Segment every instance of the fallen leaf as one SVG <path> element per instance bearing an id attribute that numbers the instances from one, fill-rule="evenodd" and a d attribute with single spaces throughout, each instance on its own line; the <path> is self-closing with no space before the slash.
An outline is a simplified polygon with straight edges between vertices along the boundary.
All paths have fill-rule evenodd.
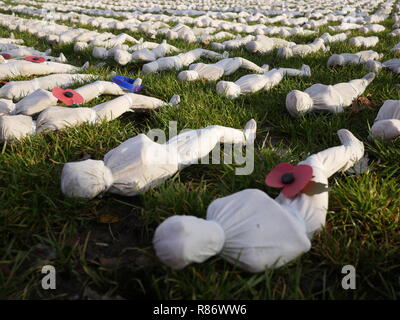
<path id="1" fill-rule="evenodd" d="M 362 96 L 354 99 L 351 106 L 351 112 L 354 113 L 358 113 L 365 109 L 372 109 L 376 108 L 376 106 L 371 100 L 372 95 L 369 94 L 365 97 Z"/>
<path id="2" fill-rule="evenodd" d="M 311 196 L 325 192 L 329 191 L 328 190 L 328 186 L 325 184 L 312 181 L 310 181 L 307 185 L 302 191 L 302 193 L 304 193 L 310 196 Z"/>
<path id="3" fill-rule="evenodd" d="M 101 215 L 99 221 L 100 219 L 100 223 L 106 223 L 110 224 L 111 223 L 115 223 L 119 221 L 119 218 L 115 216 L 111 215 Z"/>

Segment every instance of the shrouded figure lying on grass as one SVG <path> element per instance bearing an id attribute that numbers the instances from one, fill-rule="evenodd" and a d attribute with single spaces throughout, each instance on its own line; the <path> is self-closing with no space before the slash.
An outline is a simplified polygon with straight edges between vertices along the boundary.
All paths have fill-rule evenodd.
<path id="1" fill-rule="evenodd" d="M 373 47 L 377 45 L 379 41 L 379 39 L 377 36 L 365 37 L 360 36 L 356 36 L 348 40 L 349 45 L 350 45 L 358 47 L 364 47 L 368 48 L 369 47 Z"/>
<path id="2" fill-rule="evenodd" d="M 206 220 L 192 216 L 176 215 L 168 218 L 159 225 L 155 232 L 153 243 L 156 254 L 163 263 L 174 269 L 181 269 L 192 263 L 202 263 L 216 254 L 229 262 L 249 272 L 261 272 L 268 268 L 277 268 L 289 262 L 310 249 L 312 236 L 324 226 L 328 207 L 328 178 L 338 171 L 343 171 L 353 166 L 364 155 L 364 146 L 349 130 L 342 129 L 337 132 L 343 145 L 327 149 L 311 156 L 297 166 L 286 164 L 280 164 L 266 177 L 267 185 L 284 188 L 275 200 L 259 189 L 247 189 L 213 201 L 208 207 Z"/>
<path id="3" fill-rule="evenodd" d="M 400 135 L 400 100 L 386 100 L 380 109 L 373 125 L 371 128 L 371 136 L 376 138 L 385 139 L 394 139 Z"/>
<path id="4" fill-rule="evenodd" d="M 58 99 L 54 96 L 52 92 L 42 89 L 38 89 L 19 101 L 15 105 L 15 114 L 22 114 L 31 116 L 40 112 L 46 109 L 51 106 L 56 106 Z M 103 81 L 100 80 L 90 83 L 76 89 L 74 91 L 81 95 L 83 100 L 82 104 L 90 101 L 102 95 L 122 95 L 126 94 L 119 85 L 108 81 Z"/>
<path id="5" fill-rule="evenodd" d="M 261 75 L 252 74 L 243 76 L 234 82 L 224 81 L 219 81 L 216 86 L 217 93 L 222 96 L 228 97 L 233 99 L 238 97 L 243 94 L 252 93 L 262 90 L 268 90 L 280 83 L 285 75 L 292 76 L 311 76 L 311 71 L 309 66 L 303 65 L 300 70 L 289 68 L 285 68 L 273 69 Z"/>
<path id="6" fill-rule="evenodd" d="M 372 50 L 367 50 L 365 51 L 361 51 L 353 54 L 351 53 L 334 54 L 328 59 L 327 66 L 329 67 L 349 65 L 365 64 L 366 63 L 370 60 L 378 60 L 382 58 L 384 54 L 380 54 Z"/>
<path id="7" fill-rule="evenodd" d="M 9 49 L 1 50 L 0 53 L 1 55 L 5 55 L 10 57 L 11 58 L 17 58 L 31 56 L 38 56 L 42 57 L 46 59 L 46 61 L 52 61 L 59 62 L 63 63 L 68 61 L 62 52 L 58 57 L 49 56 L 52 50 L 50 49 L 44 52 L 38 51 L 33 48 L 22 46 L 17 46 L 19 47 L 14 47 Z"/>
<path id="8" fill-rule="evenodd" d="M 91 199 L 106 191 L 126 196 L 133 196 L 160 184 L 181 169 L 208 155 L 218 143 L 241 144 L 252 144 L 255 138 L 256 124 L 255 120 L 250 120 L 242 130 L 215 125 L 201 129 L 188 131 L 178 135 L 163 144 L 156 143 L 145 135 L 140 134 L 124 142 L 119 146 L 105 154 L 104 161 L 96 160 L 89 160 L 66 163 L 63 169 L 61 179 L 61 190 L 66 196 Z"/>
<path id="9" fill-rule="evenodd" d="M 50 106 L 40 113 L 36 121 L 33 121 L 32 117 L 23 115 L 10 115 L 0 116 L 0 141 L 7 140 L 19 139 L 32 134 L 48 131 L 60 130 L 68 127 L 77 126 L 86 123 L 92 123 L 104 121 L 110 121 L 117 118 L 126 112 L 130 112 L 138 110 L 156 109 L 168 105 L 177 105 L 181 99 L 178 95 L 174 95 L 168 103 L 156 98 L 133 93 L 128 93 L 112 100 L 102 103 L 91 108 L 83 107 L 78 108 L 74 107 Z"/>
<path id="10" fill-rule="evenodd" d="M 308 44 L 300 44 L 290 47 L 283 47 L 279 48 L 277 55 L 282 58 L 289 58 L 295 56 L 303 56 L 320 51 L 326 52 L 330 50 L 330 48 L 325 46 L 325 43 L 323 39 L 319 38 L 316 38 L 312 43 Z"/>
<path id="11" fill-rule="evenodd" d="M 56 87 L 67 87 L 72 85 L 77 82 L 82 81 L 87 81 L 97 77 L 91 74 L 52 74 L 52 75 L 36 78 L 31 80 L 21 81 L 12 81 L 6 84 L 0 88 L 0 98 L 6 98 L 12 100 L 16 99 L 17 100 L 26 96 L 38 89 L 50 90 Z"/>
<path id="12" fill-rule="evenodd" d="M 85 69 L 89 66 L 88 62 L 81 67 L 77 67 L 72 65 L 54 62 L 50 62 L 36 63 L 28 61 L 22 60 L 11 60 L 6 63 L 0 64 L 0 80 L 9 79 L 7 78 L 21 76 L 44 75 L 58 73 L 72 73 L 81 71 Z"/>
<path id="13" fill-rule="evenodd" d="M 222 54 L 217 53 L 213 51 L 198 48 L 175 56 L 165 57 L 160 58 L 155 61 L 148 63 L 143 65 L 142 70 L 145 73 L 156 73 L 160 71 L 170 70 L 173 69 L 180 70 L 188 66 L 197 60 L 201 58 L 216 59 L 221 59 L 229 57 L 227 51 Z"/>
<path id="14" fill-rule="evenodd" d="M 246 69 L 252 71 L 259 73 L 263 73 L 267 72 L 269 68 L 267 64 L 260 67 L 254 63 L 246 59 L 240 57 L 231 58 L 223 59 L 214 64 L 210 64 L 198 63 L 190 65 L 188 70 L 183 71 L 178 74 L 178 79 L 184 81 L 192 81 L 196 80 L 203 79 L 211 81 L 220 79 L 224 75 L 231 75 L 240 68 Z"/>
<path id="15" fill-rule="evenodd" d="M 298 116 L 305 113 L 313 111 L 323 111 L 337 113 L 343 112 L 343 108 L 351 105 L 352 101 L 364 92 L 368 85 L 372 82 L 375 77 L 375 73 L 370 72 L 362 78 L 343 83 L 339 83 L 334 85 L 314 84 L 303 92 L 298 90 L 292 90 L 286 97 L 286 107 L 289 113 L 293 116 Z"/>

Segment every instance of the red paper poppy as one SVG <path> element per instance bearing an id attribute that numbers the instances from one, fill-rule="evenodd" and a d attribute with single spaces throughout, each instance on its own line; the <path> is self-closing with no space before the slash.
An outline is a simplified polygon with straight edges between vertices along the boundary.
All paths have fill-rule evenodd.
<path id="1" fill-rule="evenodd" d="M 294 197 L 302 191 L 307 185 L 310 181 L 313 176 L 313 170 L 311 166 L 305 165 L 292 165 L 289 163 L 280 163 L 266 176 L 265 183 L 269 186 L 277 188 L 282 188 L 282 192 L 286 197 L 290 198 Z"/>
<path id="2" fill-rule="evenodd" d="M 52 89 L 52 94 L 59 100 L 69 106 L 70 106 L 74 104 L 81 104 L 84 102 L 84 98 L 77 92 L 71 89 L 64 89 L 56 87 Z"/>
<path id="3" fill-rule="evenodd" d="M 47 60 L 43 57 L 35 56 L 28 56 L 24 58 L 24 60 L 36 63 L 42 63 L 46 61 Z"/>
<path id="4" fill-rule="evenodd" d="M 5 53 L 1 54 L 0 55 L 3 56 L 4 59 L 10 59 L 13 57 L 9 54 Z"/>

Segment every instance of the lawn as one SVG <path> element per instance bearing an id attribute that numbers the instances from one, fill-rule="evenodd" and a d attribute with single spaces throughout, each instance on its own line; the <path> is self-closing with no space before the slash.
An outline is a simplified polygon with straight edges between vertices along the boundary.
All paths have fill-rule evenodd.
<path id="1" fill-rule="evenodd" d="M 52 47 L 54 56 L 62 51 L 72 64 L 81 65 L 88 60 L 92 66 L 85 72 L 97 74 L 108 80 L 113 73 L 142 78 L 145 86 L 144 94 L 168 101 L 174 93 L 182 96 L 179 107 L 167 107 L 147 113 L 131 113 L 111 122 L 94 125 L 84 125 L 57 132 L 35 135 L 22 140 L 0 144 L 0 299 L 71 299 L 100 297 L 134 299 L 400 299 L 400 230 L 399 226 L 400 200 L 400 139 L 389 142 L 367 140 L 369 130 L 380 106 L 388 99 L 400 99 L 397 76 L 386 70 L 379 73 L 364 95 L 370 94 L 377 108 L 354 113 L 349 109 L 340 115 L 324 114 L 310 114 L 297 119 L 290 117 L 285 108 L 285 95 L 292 89 L 302 90 L 315 83 L 333 84 L 361 77 L 368 72 L 359 65 L 327 70 L 326 62 L 331 53 L 358 52 L 356 48 L 343 43 L 332 44 L 330 53 L 317 53 L 302 58 L 278 59 L 275 52 L 265 55 L 250 54 L 244 49 L 231 51 L 229 56 L 241 56 L 263 66 L 300 68 L 302 64 L 308 64 L 313 72 L 311 78 L 286 78 L 272 90 L 247 95 L 233 101 L 216 95 L 215 82 L 181 83 L 177 79 L 175 70 L 146 76 L 140 72 L 141 64 L 132 64 L 122 67 L 109 59 L 104 67 L 87 52 L 79 54 L 73 52 L 72 45 L 50 45 L 28 33 L 14 32 L 16 38 L 24 39 L 26 45 L 42 50 Z M 178 213 L 203 217 L 211 200 L 248 188 L 258 188 L 275 197 L 279 192 L 264 185 L 265 175 L 281 161 L 296 162 L 315 152 L 340 143 L 335 132 L 346 127 L 365 143 L 369 161 L 368 169 L 364 174 L 338 173 L 330 181 L 330 205 L 325 229 L 313 239 L 310 251 L 284 267 L 257 274 L 244 273 L 216 256 L 201 265 L 192 265 L 180 271 L 174 271 L 160 263 L 153 251 L 152 240 L 155 228 L 167 217 Z M 251 175 L 237 176 L 232 165 L 196 165 L 185 169 L 158 187 L 136 197 L 122 197 L 108 194 L 90 201 L 71 200 L 64 197 L 60 190 L 60 175 L 64 163 L 88 157 L 101 160 L 105 153 L 127 139 L 154 128 L 168 131 L 169 120 L 177 121 L 179 130 L 186 128 L 196 129 L 212 124 L 242 128 L 251 117 L 257 121 L 258 127 L 255 148 L 255 169 Z M 41 286 L 41 268 L 49 263 L 57 269 L 57 290 L 43 290 Z M 344 290 L 341 285 L 343 265 L 354 265 L 357 272 L 357 290 Z M 390 50 L 399 40 L 384 33 L 378 33 L 381 42 L 372 50 L 385 54 L 383 61 L 394 57 Z M 167 42 L 184 50 L 194 49 L 198 45 L 176 40 Z M 287 38 L 300 44 L 312 41 L 316 36 Z M 112 98 L 108 96 L 96 99 L 85 106 L 92 106 Z M 0 26 L 0 37 L 10 37 L 10 31 Z M 235 80 L 247 72 L 241 71 L 223 80 Z M 389 19 L 382 23 L 389 31 L 395 20 Z M 137 39 L 146 35 L 127 32 Z M 326 32 L 325 27 L 320 29 L 319 34 Z"/>

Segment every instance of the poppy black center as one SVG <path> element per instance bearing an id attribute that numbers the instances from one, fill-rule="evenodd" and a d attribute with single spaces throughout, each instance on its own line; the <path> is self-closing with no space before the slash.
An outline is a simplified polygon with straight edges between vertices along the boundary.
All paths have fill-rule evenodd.
<path id="1" fill-rule="evenodd" d="M 72 97 L 73 97 L 73 93 L 71 92 L 66 92 L 65 91 L 64 96 L 69 98 Z"/>
<path id="2" fill-rule="evenodd" d="M 35 57 L 34 56 L 33 60 L 39 60 L 39 58 Z"/>
<path id="3" fill-rule="evenodd" d="M 281 176 L 281 182 L 284 184 L 289 184 L 293 182 L 294 182 L 295 178 L 293 173 L 286 173 Z"/>

